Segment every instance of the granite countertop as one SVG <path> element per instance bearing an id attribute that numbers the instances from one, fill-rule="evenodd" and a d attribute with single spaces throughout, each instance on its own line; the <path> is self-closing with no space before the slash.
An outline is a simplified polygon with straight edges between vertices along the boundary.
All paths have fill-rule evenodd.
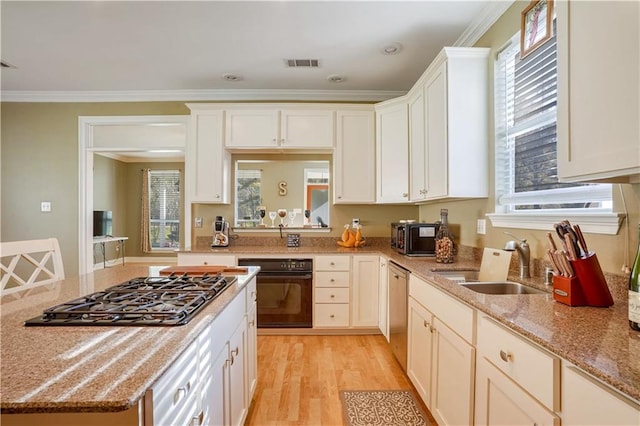
<path id="1" fill-rule="evenodd" d="M 28 291 L 2 296 L 1 304 L 0 410 L 5 413 L 60 412 L 104 412 L 123 411 L 138 403 L 146 391 L 242 289 L 258 269 L 250 268 L 247 274 L 238 276 L 238 281 L 210 303 L 187 324 L 182 326 L 164 327 L 55 326 L 25 327 L 23 321 L 40 315 L 44 309 L 136 277 L 158 275 L 158 267 L 139 266 L 133 264 L 100 270 L 83 276 L 68 279 Z"/>
<path id="2" fill-rule="evenodd" d="M 220 249 L 212 249 L 206 246 L 197 248 L 190 252 L 235 254 L 241 257 L 246 254 L 265 255 L 372 254 L 380 254 L 411 271 L 415 275 L 432 283 L 442 290 L 496 320 L 504 325 L 595 376 L 640 403 L 640 364 L 636 355 L 640 353 L 640 332 L 632 331 L 628 324 L 628 311 L 626 295 L 626 282 L 622 276 L 609 277 L 606 273 L 608 283 L 615 302 L 610 308 L 572 307 L 554 301 L 550 286 L 545 286 L 542 277 L 520 280 L 517 274 L 517 264 L 514 257 L 508 279 L 526 284 L 546 291 L 546 294 L 519 295 L 490 295 L 477 293 L 435 273 L 433 269 L 479 269 L 481 257 L 470 255 L 458 256 L 455 263 L 446 265 L 436 263 L 433 258 L 402 256 L 388 246 L 388 239 L 382 239 L 371 245 L 355 249 L 337 247 L 332 239 L 318 239 L 319 244 L 311 244 L 297 248 L 288 248 L 275 238 L 271 245 L 255 246 L 241 245 Z"/>

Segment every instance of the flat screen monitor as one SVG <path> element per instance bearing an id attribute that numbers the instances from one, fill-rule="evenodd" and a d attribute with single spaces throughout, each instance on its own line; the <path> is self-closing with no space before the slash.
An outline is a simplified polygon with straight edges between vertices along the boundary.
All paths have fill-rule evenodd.
<path id="1" fill-rule="evenodd" d="M 93 220 L 93 236 L 96 237 L 112 236 L 112 211 L 94 211 Z"/>

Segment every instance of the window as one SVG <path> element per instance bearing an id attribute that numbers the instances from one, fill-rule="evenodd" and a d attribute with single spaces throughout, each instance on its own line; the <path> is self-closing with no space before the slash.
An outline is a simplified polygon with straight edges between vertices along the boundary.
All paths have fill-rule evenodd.
<path id="1" fill-rule="evenodd" d="M 171 249 L 179 247 L 180 236 L 181 188 L 180 170 L 148 170 L 149 194 L 149 237 L 151 250 L 162 250 Z"/>
<path id="2" fill-rule="evenodd" d="M 236 168 L 236 208 L 235 217 L 237 218 L 236 225 L 246 227 L 256 227 L 260 222 L 261 218 L 259 214 L 258 207 L 261 203 L 262 198 L 261 191 L 261 169 L 242 169 Z"/>
<path id="3" fill-rule="evenodd" d="M 557 96 L 556 41 L 554 36 L 521 61 L 519 50 L 519 34 L 516 34 L 506 48 L 498 54 L 495 71 L 496 153 L 496 213 L 562 213 L 581 212 L 598 213 L 611 212 L 611 185 L 571 184 L 559 182 L 557 174 L 556 147 Z"/>

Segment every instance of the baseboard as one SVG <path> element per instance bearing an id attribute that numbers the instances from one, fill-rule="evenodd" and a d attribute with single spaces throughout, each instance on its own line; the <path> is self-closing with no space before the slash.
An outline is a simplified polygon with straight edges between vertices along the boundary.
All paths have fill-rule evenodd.
<path id="1" fill-rule="evenodd" d="M 257 335 L 375 335 L 382 334 L 378 328 L 257 328 Z"/>
<path id="2" fill-rule="evenodd" d="M 177 264 L 177 257 L 125 257 L 124 264 L 131 263 L 158 264 L 166 265 L 168 266 Z M 119 266 L 123 266 L 123 262 L 122 258 L 118 257 L 119 258 L 107 259 L 106 264 L 107 268 Z M 101 261 L 93 265 L 94 270 L 104 269 L 104 262 Z"/>

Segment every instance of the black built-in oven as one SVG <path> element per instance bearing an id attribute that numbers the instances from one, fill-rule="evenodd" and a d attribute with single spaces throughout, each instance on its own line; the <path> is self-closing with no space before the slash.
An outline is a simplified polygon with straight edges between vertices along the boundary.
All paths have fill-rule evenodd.
<path id="1" fill-rule="evenodd" d="M 271 258 L 241 258 L 238 262 L 239 266 L 260 266 L 260 271 L 257 275 L 257 328 L 312 328 L 312 293 L 313 259 Z"/>

